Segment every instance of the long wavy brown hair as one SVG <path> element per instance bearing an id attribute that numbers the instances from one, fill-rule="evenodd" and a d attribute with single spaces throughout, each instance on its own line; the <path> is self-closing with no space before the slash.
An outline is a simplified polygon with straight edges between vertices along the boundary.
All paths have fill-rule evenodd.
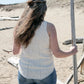
<path id="1" fill-rule="evenodd" d="M 21 45 L 25 46 L 25 49 L 31 41 L 35 33 L 35 31 L 38 27 L 38 25 L 39 27 L 44 19 L 45 14 L 47 9 L 46 2 L 45 0 L 28 0 L 26 9 L 25 10 L 22 15 L 20 20 L 19 21 L 16 27 L 18 28 L 15 28 L 15 42 L 16 42 Z"/>

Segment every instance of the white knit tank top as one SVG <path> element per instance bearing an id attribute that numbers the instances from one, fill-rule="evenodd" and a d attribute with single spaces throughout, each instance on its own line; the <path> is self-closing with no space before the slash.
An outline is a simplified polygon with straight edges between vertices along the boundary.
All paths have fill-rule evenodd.
<path id="1" fill-rule="evenodd" d="M 26 48 L 22 47 L 22 52 L 20 57 L 19 66 L 19 71 L 21 74 L 22 75 L 26 78 L 29 79 L 43 79 L 50 75 L 53 71 L 54 70 L 54 66 L 53 57 L 49 48 L 49 37 L 47 31 L 47 22 L 45 21 L 43 21 L 41 25 L 35 32 L 34 38 L 33 36 L 31 43 L 27 46 L 29 47 Z"/>

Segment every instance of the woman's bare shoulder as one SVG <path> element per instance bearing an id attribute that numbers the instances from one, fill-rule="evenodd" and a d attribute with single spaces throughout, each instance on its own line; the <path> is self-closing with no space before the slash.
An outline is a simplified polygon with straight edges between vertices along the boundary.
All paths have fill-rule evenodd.
<path id="1" fill-rule="evenodd" d="M 54 24 L 53 24 L 49 22 L 47 22 L 47 30 L 49 34 L 54 32 L 55 31 L 56 31 Z"/>

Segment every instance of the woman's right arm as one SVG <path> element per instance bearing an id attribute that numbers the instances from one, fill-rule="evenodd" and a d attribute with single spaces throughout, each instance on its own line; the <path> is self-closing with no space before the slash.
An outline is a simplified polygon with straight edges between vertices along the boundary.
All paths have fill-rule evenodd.
<path id="1" fill-rule="evenodd" d="M 47 28 L 49 36 L 50 42 L 50 48 L 53 53 L 55 57 L 60 58 L 68 57 L 69 56 L 73 55 L 77 53 L 77 47 L 75 46 L 73 46 L 70 50 L 65 52 L 60 49 L 59 46 L 57 36 L 56 30 L 54 25 L 50 23 L 48 23 Z"/>

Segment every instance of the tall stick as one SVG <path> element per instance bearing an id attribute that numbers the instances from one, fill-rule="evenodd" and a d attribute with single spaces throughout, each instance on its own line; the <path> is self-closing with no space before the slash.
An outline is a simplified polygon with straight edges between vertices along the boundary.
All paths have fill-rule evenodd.
<path id="1" fill-rule="evenodd" d="M 75 46 L 76 44 L 75 38 L 76 40 L 75 33 L 75 23 L 74 10 L 74 0 L 71 0 L 71 21 L 72 33 L 72 45 Z M 74 84 L 78 84 L 78 83 L 77 80 L 78 82 L 77 69 L 77 59 L 75 54 L 73 57 L 73 61 L 74 73 Z"/>

